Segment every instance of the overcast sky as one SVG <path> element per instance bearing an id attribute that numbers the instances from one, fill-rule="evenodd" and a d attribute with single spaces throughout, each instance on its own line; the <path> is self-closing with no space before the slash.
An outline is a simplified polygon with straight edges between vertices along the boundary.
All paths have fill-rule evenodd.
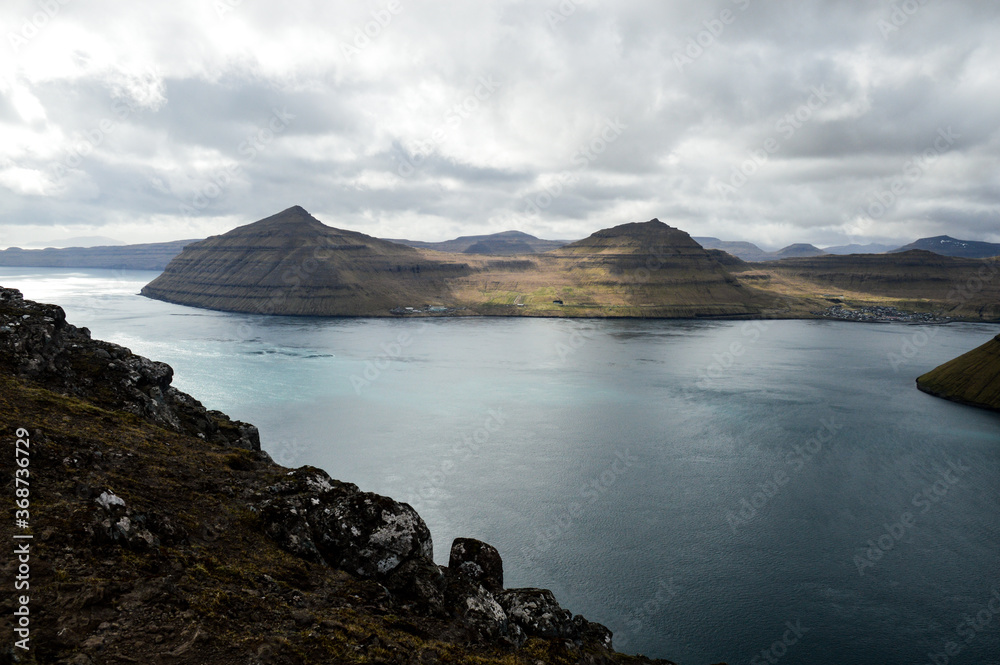
<path id="1" fill-rule="evenodd" d="M 578 238 L 604 227 L 656 217 L 694 235 L 753 241 L 769 249 L 792 243 L 904 242 L 935 234 L 1000 242 L 1000 2 L 874 1 L 651 0 L 304 2 L 268 3 L 250 0 L 118 2 L 99 0 L 6 0 L 0 10 L 0 247 L 95 234 L 132 242 L 207 237 L 299 204 L 328 224 L 384 237 L 433 240 L 516 228 L 546 238 Z"/>

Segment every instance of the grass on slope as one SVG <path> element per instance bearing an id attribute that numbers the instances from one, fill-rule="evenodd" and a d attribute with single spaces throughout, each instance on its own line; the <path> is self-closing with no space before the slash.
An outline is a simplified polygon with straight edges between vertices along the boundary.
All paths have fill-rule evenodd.
<path id="1" fill-rule="evenodd" d="M 1000 334 L 987 343 L 940 366 L 917 378 L 917 386 L 924 392 L 958 402 L 1000 411 Z"/>

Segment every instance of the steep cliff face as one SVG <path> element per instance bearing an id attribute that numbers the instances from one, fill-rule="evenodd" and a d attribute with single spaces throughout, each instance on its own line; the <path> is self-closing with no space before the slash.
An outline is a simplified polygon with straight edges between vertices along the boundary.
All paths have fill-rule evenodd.
<path id="1" fill-rule="evenodd" d="M 445 279 L 467 273 L 467 267 L 462 263 L 434 261 L 415 249 L 322 224 L 297 205 L 265 219 L 187 246 L 167 267 L 162 274 L 142 289 L 142 295 L 170 302 L 227 311 L 296 315 L 384 316 L 395 307 L 452 306 L 456 304 Z"/>
<path id="2" fill-rule="evenodd" d="M 1000 334 L 987 343 L 952 360 L 917 378 L 917 387 L 924 392 L 940 397 L 965 404 L 1000 411 Z"/>
<path id="3" fill-rule="evenodd" d="M 447 567 L 434 564 L 431 532 L 411 506 L 334 479 L 316 467 L 283 468 L 261 451 L 256 429 L 210 410 L 169 385 L 173 370 L 115 345 L 90 339 L 88 331 L 67 324 L 61 308 L 24 301 L 18 291 L 0 288 L 0 432 L 30 440 L 30 528 L 18 525 L 18 534 L 30 534 L 30 651 L 4 643 L 0 662 L 88 664 L 99 663 L 375 663 L 653 663 L 614 652 L 609 630 L 561 608 L 550 592 L 538 589 L 504 589 L 502 560 L 495 548 L 474 539 L 455 540 Z M 3 631 L 14 634 L 13 599 L 4 597 Z M 19 561 L 5 556 L 0 572 L 12 580 Z M 0 522 L 0 538 L 12 543 L 13 521 Z"/>

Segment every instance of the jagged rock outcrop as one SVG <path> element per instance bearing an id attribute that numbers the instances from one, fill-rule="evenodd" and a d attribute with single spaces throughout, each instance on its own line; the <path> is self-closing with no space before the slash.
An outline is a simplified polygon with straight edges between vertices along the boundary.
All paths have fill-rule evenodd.
<path id="1" fill-rule="evenodd" d="M 916 379 L 917 387 L 922 391 L 932 395 L 953 401 L 996 411 L 1000 411 L 1000 334 L 985 344 L 941 365 Z"/>
<path id="2" fill-rule="evenodd" d="M 449 569 L 465 576 L 472 580 L 481 584 L 492 593 L 498 593 L 504 589 L 503 564 L 499 552 L 492 546 L 477 540 L 468 538 L 457 538 L 453 542 L 449 558 Z"/>
<path id="3" fill-rule="evenodd" d="M 612 649 L 612 633 L 605 626 L 588 621 L 581 616 L 576 616 L 561 607 L 550 590 L 532 588 L 509 589 L 498 594 L 498 601 L 512 622 L 520 627 L 527 635 L 542 638 L 566 638 L 580 643 L 593 642 L 601 645 L 608 649 Z"/>
<path id="4" fill-rule="evenodd" d="M 332 479 L 324 471 L 311 467 L 303 467 L 290 472 L 283 481 L 264 490 L 252 508 L 261 514 L 267 534 L 288 550 L 300 556 L 368 578 L 384 578 L 406 562 L 416 558 L 432 559 L 433 549 L 430 532 L 421 517 L 410 506 L 376 494 L 360 491 L 356 485 Z"/>
<path id="5" fill-rule="evenodd" d="M 87 398 L 105 407 L 130 412 L 169 429 L 198 435 L 210 441 L 256 451 L 260 450 L 259 432 L 255 426 L 234 420 L 219 412 L 207 410 L 197 400 L 171 386 L 173 371 L 169 365 L 132 354 L 129 349 L 112 343 L 91 339 L 90 330 L 67 324 L 65 313 L 61 307 L 24 300 L 20 291 L 0 287 L 0 368 L 14 375 L 33 380 L 57 392 Z"/>
<path id="6" fill-rule="evenodd" d="M 267 314 L 349 316 L 386 316 L 396 307 L 454 306 L 455 300 L 445 279 L 469 272 L 465 264 L 432 260 L 416 249 L 353 232 L 326 226 L 297 205 L 278 214 L 186 246 L 157 279 L 142 288 L 142 294 L 153 299 L 218 310 Z"/>

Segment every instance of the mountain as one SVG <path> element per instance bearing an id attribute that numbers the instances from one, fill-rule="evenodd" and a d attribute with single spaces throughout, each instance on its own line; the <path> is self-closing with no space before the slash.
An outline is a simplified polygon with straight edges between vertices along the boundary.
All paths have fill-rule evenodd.
<path id="1" fill-rule="evenodd" d="M 823 248 L 823 251 L 829 254 L 843 255 L 856 254 L 869 254 L 886 253 L 896 248 L 896 245 L 888 245 L 876 243 L 862 244 L 852 244 L 837 246 Z"/>
<path id="2" fill-rule="evenodd" d="M 327 227 L 297 205 L 272 216 L 184 247 L 184 251 L 170 262 L 161 275 L 141 289 L 144 296 L 170 302 L 227 311 L 300 315 L 325 315 L 358 316 L 387 315 L 391 309 L 406 306 L 455 306 L 455 301 L 445 280 L 468 272 L 466 264 L 435 260 L 431 254 L 360 233 Z"/>
<path id="3" fill-rule="evenodd" d="M 820 256 L 826 253 L 811 244 L 799 243 L 790 245 L 779 250 L 773 254 L 774 259 L 798 258 Z"/>
<path id="4" fill-rule="evenodd" d="M 489 315 L 504 316 L 694 318 L 814 317 L 834 303 L 863 307 L 888 304 L 902 310 L 978 320 L 1000 320 L 1000 260 L 987 261 L 945 256 L 918 250 L 893 254 L 826 255 L 812 245 L 793 245 L 782 251 L 788 258 L 750 264 L 716 249 L 706 249 L 687 234 L 656 219 L 603 229 L 582 240 L 545 252 L 505 256 L 474 253 L 448 253 L 410 247 L 326 226 L 297 206 L 268 218 L 187 246 L 142 292 L 146 296 L 181 304 L 230 311 L 300 315 L 347 316 Z"/>
<path id="5" fill-rule="evenodd" d="M 181 240 L 169 242 L 114 246 L 32 249 L 10 248 L 0 252 L 0 266 L 88 268 L 146 270 L 163 270 L 173 258 L 179 254 L 186 245 L 198 241 L 194 240 Z"/>
<path id="6" fill-rule="evenodd" d="M 28 243 L 26 248 L 78 248 L 114 246 L 119 246 L 127 244 L 122 241 L 104 236 L 78 236 L 76 237 L 66 238 L 62 239 Z"/>
<path id="7" fill-rule="evenodd" d="M 751 262 L 765 262 L 784 258 L 816 256 L 826 253 L 810 244 L 793 244 L 774 252 L 765 251 L 753 243 L 738 241 L 725 241 L 712 237 L 696 237 L 692 239 L 707 249 L 715 249 L 724 251 L 744 261 Z"/>
<path id="8" fill-rule="evenodd" d="M 432 242 L 405 240 L 389 240 L 392 242 L 416 248 L 455 253 L 470 253 L 507 255 L 545 252 L 566 245 L 570 241 L 544 240 L 520 231 L 506 231 L 487 235 L 463 236 L 448 241 Z"/>
<path id="9" fill-rule="evenodd" d="M 753 262 L 771 260 L 772 256 L 753 243 L 734 241 L 723 241 L 717 238 L 711 237 L 694 237 L 693 239 L 706 249 L 715 249 L 724 251 L 744 261 Z"/>
<path id="10" fill-rule="evenodd" d="M 220 310 L 298 315 L 363 316 L 470 314 L 556 316 L 743 316 L 758 312 L 769 299 L 754 296 L 731 276 L 720 257 L 701 247 L 683 232 L 655 220 L 602 230 L 585 239 L 547 252 L 504 256 L 447 253 L 415 248 L 324 225 L 298 206 L 276 215 L 190 245 L 158 277 L 143 288 L 142 295 L 171 302 Z M 476 242 L 496 242 L 496 237 Z"/>
<path id="11" fill-rule="evenodd" d="M 654 219 L 647 222 L 625 224 L 599 231 L 584 239 L 542 254 L 524 255 L 505 261 L 465 256 L 474 272 L 452 282 L 455 292 L 473 311 L 495 315 L 675 317 L 744 316 L 760 313 L 773 302 L 772 297 L 753 293 L 741 285 L 730 273 L 724 261 L 714 252 L 703 248 L 686 233 Z"/>
<path id="12" fill-rule="evenodd" d="M 826 296 L 834 295 L 844 302 L 867 306 L 891 304 L 905 310 L 935 312 L 954 317 L 993 321 L 1000 320 L 1000 259 L 983 260 L 944 256 L 921 250 L 911 250 L 903 253 L 835 255 L 785 259 L 771 262 L 750 264 L 745 268 L 732 267 L 734 274 L 748 285 L 813 302 L 813 311 L 830 306 Z"/>
<path id="13" fill-rule="evenodd" d="M 17 290 L 0 288 L 0 429 L 8 434 L 11 458 L 30 462 L 30 486 L 21 473 L 26 525 L 4 520 L 0 535 L 18 555 L 3 558 L 12 581 L 16 564 L 31 582 L 8 600 L 3 627 L 11 642 L 4 646 L 4 663 L 256 663 L 387 663 L 506 663 L 510 665 L 609 663 L 669 663 L 615 653 L 610 630 L 562 608 L 550 590 L 505 587 L 501 552 L 481 541 L 460 537 L 451 542 L 447 567 L 434 564 L 432 535 L 422 517 L 409 505 L 333 478 L 317 467 L 283 468 L 262 451 L 258 429 L 212 410 L 172 386 L 171 366 L 132 354 L 127 348 L 92 339 L 88 330 L 69 324 L 61 307 L 25 301 Z M 23 638 L 28 650 L 23 657 L 14 643 Z"/>
<path id="14" fill-rule="evenodd" d="M 917 386 L 922 392 L 965 404 L 1000 411 L 1000 334 L 983 345 L 941 365 L 916 379 Z"/>
<path id="15" fill-rule="evenodd" d="M 891 251 L 896 253 L 917 249 L 933 252 L 939 255 L 969 258 L 985 258 L 1000 256 L 1000 244 L 987 242 L 958 240 L 946 235 L 920 239 L 910 244 Z"/>
<path id="16" fill-rule="evenodd" d="M 482 240 L 476 242 L 463 251 L 463 253 L 470 254 L 495 255 L 507 255 L 528 254 L 535 253 L 535 248 L 530 244 L 522 240 L 501 238 L 490 238 Z"/>

